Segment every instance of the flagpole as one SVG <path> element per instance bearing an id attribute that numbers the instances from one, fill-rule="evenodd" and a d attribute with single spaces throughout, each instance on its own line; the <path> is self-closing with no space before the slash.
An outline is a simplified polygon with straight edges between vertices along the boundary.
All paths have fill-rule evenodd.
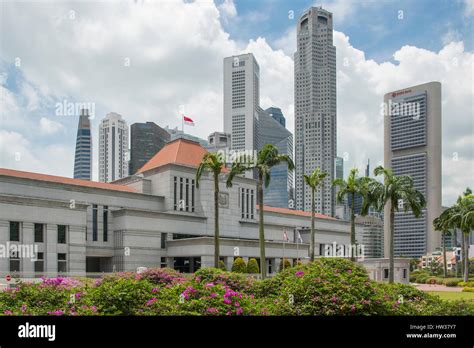
<path id="1" fill-rule="evenodd" d="M 184 135 L 184 116 L 185 115 L 181 114 L 182 122 L 182 131 Z"/>

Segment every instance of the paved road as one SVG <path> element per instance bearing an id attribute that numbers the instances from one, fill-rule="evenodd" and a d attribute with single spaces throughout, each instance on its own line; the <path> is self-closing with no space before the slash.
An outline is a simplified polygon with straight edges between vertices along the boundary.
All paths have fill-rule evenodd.
<path id="1" fill-rule="evenodd" d="M 432 284 L 434 285 L 426 284 L 413 284 L 414 286 L 420 290 L 425 291 L 436 291 L 455 292 L 462 292 L 463 287 L 449 287 L 444 285 Z"/>

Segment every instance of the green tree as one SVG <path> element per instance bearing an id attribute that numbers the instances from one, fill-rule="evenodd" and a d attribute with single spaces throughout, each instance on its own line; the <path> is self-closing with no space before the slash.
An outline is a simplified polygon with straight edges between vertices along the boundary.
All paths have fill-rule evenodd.
<path id="1" fill-rule="evenodd" d="M 219 262 L 219 269 L 224 270 L 222 271 L 227 271 L 225 264 L 221 259 Z"/>
<path id="2" fill-rule="evenodd" d="M 442 242 L 443 258 L 443 274 L 445 278 L 448 276 L 447 268 L 446 249 L 446 236 L 450 234 L 449 229 L 449 225 L 446 219 L 442 219 L 441 216 L 436 218 L 433 221 L 433 227 L 434 227 L 436 231 L 440 231 L 441 233 Z"/>
<path id="3" fill-rule="evenodd" d="M 384 181 L 382 184 L 374 180 L 370 183 L 369 194 L 376 203 L 375 204 L 378 210 L 383 210 L 387 206 L 390 212 L 388 217 L 390 222 L 389 247 L 389 283 L 394 283 L 394 220 L 395 212 L 402 210 L 406 212 L 411 211 L 416 218 L 420 217 L 422 210 L 426 205 L 426 201 L 422 193 L 417 190 L 413 187 L 413 179 L 408 176 L 394 176 L 391 169 L 378 166 L 374 171 L 375 176 L 383 175 Z"/>
<path id="4" fill-rule="evenodd" d="M 256 170 L 258 178 L 257 183 L 257 198 L 259 209 L 259 233 L 260 255 L 260 269 L 262 280 L 266 277 L 265 237 L 264 232 L 264 218 L 263 199 L 264 195 L 263 190 L 263 186 L 267 187 L 270 183 L 271 173 L 271 168 L 282 163 L 286 163 L 291 172 L 294 168 L 294 164 L 290 156 L 278 153 L 278 149 L 273 144 L 266 144 L 258 153 L 256 161 L 252 159 L 249 163 L 242 163 L 241 158 L 237 158 L 232 165 L 232 167 L 227 180 L 227 187 L 231 187 L 235 176 L 243 173 L 248 170 Z"/>
<path id="5" fill-rule="evenodd" d="M 247 265 L 247 273 L 251 274 L 255 274 L 260 273 L 260 272 L 257 260 L 254 258 L 250 258 Z"/>
<path id="6" fill-rule="evenodd" d="M 234 261 L 232 267 L 232 272 L 239 273 L 246 273 L 247 269 L 247 266 L 245 262 L 241 257 L 237 257 Z"/>
<path id="7" fill-rule="evenodd" d="M 371 200 L 372 195 L 369 195 L 369 185 L 373 180 L 367 177 L 357 177 L 358 169 L 352 168 L 347 179 L 346 180 L 339 178 L 333 181 L 333 185 L 340 187 L 336 197 L 338 202 L 341 203 L 346 195 L 352 197 L 352 203 L 350 209 L 350 237 L 351 247 L 354 247 L 356 243 L 355 236 L 355 219 L 354 204 L 356 195 L 360 194 L 363 198 L 363 203 L 361 215 L 366 215 L 369 207 L 372 203 L 376 203 Z M 350 259 L 355 262 L 355 256 L 353 252 Z"/>
<path id="8" fill-rule="evenodd" d="M 456 204 L 444 211 L 439 217 L 445 227 L 454 230 L 458 229 L 462 232 L 461 245 L 463 278 L 466 283 L 469 278 L 469 236 L 474 227 L 474 196 L 469 188 L 467 188 L 463 195 L 458 197 Z"/>
<path id="9" fill-rule="evenodd" d="M 213 177 L 214 185 L 214 267 L 217 268 L 219 267 L 220 246 L 219 245 L 219 182 L 219 176 L 225 166 L 225 163 L 220 156 L 216 153 L 206 153 L 203 158 L 197 169 L 196 174 L 196 188 L 199 188 L 199 184 L 204 171 L 208 171 L 212 173 Z"/>
<path id="10" fill-rule="evenodd" d="M 310 260 L 314 261 L 315 237 L 315 192 L 319 186 L 322 186 L 324 182 L 324 178 L 329 174 L 324 172 L 318 167 L 309 175 L 304 175 L 304 179 L 306 183 L 311 189 L 311 223 L 310 246 Z"/>

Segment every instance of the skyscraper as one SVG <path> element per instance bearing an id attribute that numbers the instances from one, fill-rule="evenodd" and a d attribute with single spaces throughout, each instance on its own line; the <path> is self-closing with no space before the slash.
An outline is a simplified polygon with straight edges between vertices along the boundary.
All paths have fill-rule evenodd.
<path id="1" fill-rule="evenodd" d="M 126 123 L 119 114 L 113 112 L 108 114 L 101 122 L 99 129 L 99 180 L 102 182 L 109 182 L 128 176 L 128 171 L 127 153 L 128 149 L 128 127 Z"/>
<path id="2" fill-rule="evenodd" d="M 259 66 L 252 53 L 248 53 L 224 58 L 224 132 L 231 135 L 231 149 L 252 151 L 257 148 L 256 122 L 258 118 L 259 106 Z"/>
<path id="3" fill-rule="evenodd" d="M 258 140 L 257 147 L 259 151 L 265 144 L 272 144 L 277 148 L 279 153 L 288 155 L 293 158 L 293 134 L 285 128 L 280 121 L 282 117 L 284 121 L 285 119 L 279 108 L 281 116 L 278 120 L 274 118 L 266 111 L 260 110 L 257 122 L 257 138 Z M 272 168 L 270 173 L 271 177 L 270 183 L 268 187 L 264 188 L 264 204 L 275 207 L 288 208 L 290 199 L 293 199 L 292 195 L 293 191 L 293 172 L 289 171 L 286 163 L 282 163 Z"/>
<path id="4" fill-rule="evenodd" d="M 206 146 L 205 147 L 207 151 L 216 153 L 220 151 L 225 151 L 230 149 L 230 143 L 231 135 L 226 133 L 220 132 L 212 132 L 208 137 L 208 145 Z"/>
<path id="5" fill-rule="evenodd" d="M 75 156 L 74 171 L 74 178 L 78 179 L 91 180 L 92 178 L 92 146 L 91 127 L 89 117 L 88 110 L 83 109 L 79 118 L 77 134 L 76 141 Z"/>
<path id="6" fill-rule="evenodd" d="M 336 126 L 337 122 L 336 107 L 336 51 L 333 45 L 333 19 L 331 13 L 321 8 L 312 7 L 299 18 L 297 26 L 297 50 L 294 56 L 295 72 L 295 122 L 296 208 L 308 211 L 311 207 L 311 192 L 306 186 L 303 179 L 303 174 L 309 175 L 318 167 L 329 174 L 325 179 L 323 187 L 319 190 L 315 200 L 316 212 L 334 216 L 335 212 L 335 191 L 332 185 L 335 173 L 336 141 Z"/>
<path id="7" fill-rule="evenodd" d="M 384 166 L 392 169 L 394 175 L 406 175 L 411 176 L 414 182 L 414 187 L 425 196 L 427 204 L 420 218 L 415 218 L 412 213 L 396 212 L 394 224 L 394 254 L 412 257 L 419 257 L 440 247 L 441 241 L 441 234 L 434 230 L 432 222 L 441 212 L 441 106 L 441 85 L 438 81 L 423 84 L 388 93 L 384 97 L 385 114 L 384 121 Z M 389 251 L 390 215 L 390 209 L 387 205 L 384 212 L 384 228 L 385 238 L 384 248 L 386 257 Z"/>
<path id="8" fill-rule="evenodd" d="M 134 174 L 159 151 L 163 148 L 166 143 L 170 141 L 170 134 L 164 129 L 152 122 L 147 122 L 145 123 L 135 123 L 131 125 L 130 156 L 129 174 Z"/>
<path id="9" fill-rule="evenodd" d="M 279 123 L 284 127 L 286 127 L 286 120 L 280 108 L 272 106 L 272 107 L 266 109 L 265 112 L 268 114 Z"/>

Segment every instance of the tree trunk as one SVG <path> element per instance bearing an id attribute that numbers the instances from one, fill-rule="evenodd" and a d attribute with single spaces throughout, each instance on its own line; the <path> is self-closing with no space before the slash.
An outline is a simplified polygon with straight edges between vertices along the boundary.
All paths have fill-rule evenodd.
<path id="1" fill-rule="evenodd" d="M 444 273 L 444 277 L 447 278 L 447 268 L 446 251 L 446 247 L 445 234 L 443 231 L 442 235 L 443 243 L 443 257 Z"/>
<path id="2" fill-rule="evenodd" d="M 466 262 L 465 251 L 466 246 L 465 245 L 464 233 L 461 230 L 461 275 L 462 273 L 464 279 L 465 275 L 465 266 Z"/>
<path id="3" fill-rule="evenodd" d="M 312 188 L 312 192 L 311 213 L 312 211 L 311 220 L 311 229 L 310 248 L 310 261 L 314 261 L 315 251 L 314 253 L 315 245 L 315 232 L 314 228 L 315 220 L 315 204 L 314 200 L 315 188 Z"/>
<path id="4" fill-rule="evenodd" d="M 258 179 L 257 187 L 258 193 L 259 215 L 259 230 L 260 252 L 260 266 L 262 280 L 266 278 L 266 267 L 265 248 L 264 225 L 263 197 L 263 175 L 259 172 Z"/>
<path id="5" fill-rule="evenodd" d="M 390 226 L 389 247 L 389 282 L 390 284 L 394 283 L 394 210 L 393 203 L 391 203 L 390 214 Z"/>
<path id="6" fill-rule="evenodd" d="M 352 195 L 351 214 L 351 225 L 350 236 L 351 244 L 350 248 L 351 252 L 351 261 L 355 262 L 355 257 L 354 253 L 355 249 L 355 219 L 354 208 L 355 194 L 353 191 Z"/>
<path id="7" fill-rule="evenodd" d="M 464 282 L 468 282 L 469 280 L 469 233 L 463 233 L 464 242 L 465 250 L 464 269 Z"/>
<path id="8" fill-rule="evenodd" d="M 457 239 L 456 237 L 457 233 L 456 229 L 453 229 L 452 234 L 452 245 L 454 253 L 455 259 L 455 276 L 457 279 L 458 275 L 458 264 L 456 256 L 455 249 L 457 246 Z"/>
<path id="9" fill-rule="evenodd" d="M 218 175 L 214 175 L 214 208 L 215 212 L 214 223 L 215 227 L 214 242 L 215 247 L 214 256 L 214 266 L 215 268 L 219 268 L 219 257 L 220 253 L 219 236 L 219 201 L 218 203 L 219 197 L 219 180 Z"/>

